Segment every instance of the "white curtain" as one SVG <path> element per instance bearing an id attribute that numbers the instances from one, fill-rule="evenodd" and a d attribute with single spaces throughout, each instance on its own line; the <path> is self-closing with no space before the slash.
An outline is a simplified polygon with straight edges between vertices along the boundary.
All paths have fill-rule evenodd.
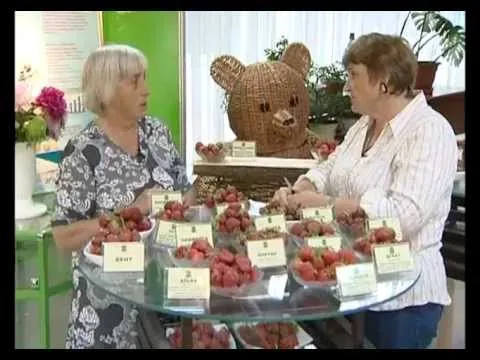
<path id="1" fill-rule="evenodd" d="M 350 33 L 354 33 L 356 38 L 363 34 L 374 32 L 393 34 L 399 34 L 408 11 L 285 11 L 273 12 L 249 11 L 233 12 L 211 11 L 187 11 L 185 15 L 186 30 L 186 153 L 187 167 L 191 175 L 193 162 L 196 157 L 193 145 L 198 141 L 208 142 L 233 140 L 234 136 L 230 129 L 226 115 L 222 108 L 224 91 L 210 78 L 210 65 L 215 58 L 223 54 L 233 55 L 245 64 L 249 64 L 266 59 L 264 49 L 273 47 L 283 34 L 290 42 L 301 41 L 309 48 L 314 62 L 320 66 L 328 65 L 341 59 L 348 42 Z M 438 67 L 433 91 L 451 89 L 464 89 L 465 79 L 465 59 L 458 68 L 444 62 Z M 437 42 L 433 41 L 421 51 L 419 60 L 431 60 L 438 55 L 439 46 Z M 446 11 L 441 13 L 455 24 L 465 27 L 465 11 Z M 410 18 L 403 35 L 412 45 L 417 39 L 418 34 Z"/>

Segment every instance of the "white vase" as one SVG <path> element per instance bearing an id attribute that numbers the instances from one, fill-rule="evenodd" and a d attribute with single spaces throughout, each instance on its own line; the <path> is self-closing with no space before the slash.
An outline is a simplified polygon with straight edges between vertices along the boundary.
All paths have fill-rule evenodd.
<path id="1" fill-rule="evenodd" d="M 34 203 L 32 196 L 36 182 L 36 160 L 33 148 L 25 143 L 15 143 L 15 219 L 17 220 L 33 218 L 44 214 L 47 210 L 46 205 L 41 203 Z"/>

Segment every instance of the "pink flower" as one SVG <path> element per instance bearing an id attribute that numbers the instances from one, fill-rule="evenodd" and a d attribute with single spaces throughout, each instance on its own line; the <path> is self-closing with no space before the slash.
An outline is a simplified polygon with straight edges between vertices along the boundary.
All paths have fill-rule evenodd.
<path id="1" fill-rule="evenodd" d="M 31 95 L 31 90 L 29 85 L 25 82 L 18 82 L 15 86 L 15 110 L 16 112 L 22 110 L 27 111 L 30 107 L 33 100 L 32 96 Z"/>
<path id="2" fill-rule="evenodd" d="M 35 100 L 35 105 L 41 107 L 46 116 L 47 124 L 50 134 L 54 139 L 58 139 L 60 131 L 64 128 L 67 105 L 64 96 L 64 92 L 61 91 L 53 87 L 44 87 L 39 94 Z"/>

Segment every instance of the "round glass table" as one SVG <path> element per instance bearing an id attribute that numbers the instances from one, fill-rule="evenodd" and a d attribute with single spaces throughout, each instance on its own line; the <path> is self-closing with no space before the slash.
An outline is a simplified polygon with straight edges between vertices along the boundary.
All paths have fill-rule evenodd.
<path id="1" fill-rule="evenodd" d="M 235 296 L 221 295 L 212 290 L 209 300 L 174 300 L 167 297 L 167 269 L 175 266 L 168 251 L 151 244 L 154 241 L 146 241 L 145 246 L 145 268 L 143 272 L 135 273 L 104 272 L 101 267 L 89 261 L 83 254 L 79 254 L 78 265 L 79 270 L 90 282 L 123 301 L 133 304 L 140 308 L 170 315 L 178 316 L 182 319 L 183 347 L 192 348 L 192 333 L 193 319 L 212 320 L 228 323 L 294 321 L 319 320 L 352 315 L 352 334 L 354 347 L 362 347 L 364 342 L 363 331 L 363 312 L 372 307 L 389 301 L 408 291 L 416 282 L 421 273 L 416 267 L 414 271 L 382 275 L 376 274 L 377 283 L 375 291 L 365 295 L 345 298 L 338 295 L 337 287 L 304 287 L 293 278 L 287 267 L 279 267 L 271 269 L 263 269 L 263 277 L 260 281 L 241 295 Z M 262 203 L 251 206 L 250 212 L 255 214 Z M 152 233 L 150 240 L 154 237 Z"/>

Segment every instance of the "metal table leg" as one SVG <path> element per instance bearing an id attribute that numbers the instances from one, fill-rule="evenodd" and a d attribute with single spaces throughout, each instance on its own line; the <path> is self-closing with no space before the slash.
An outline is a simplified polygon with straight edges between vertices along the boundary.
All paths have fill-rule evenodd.
<path id="1" fill-rule="evenodd" d="M 183 317 L 181 320 L 182 342 L 182 347 L 186 349 L 192 349 L 193 347 L 193 319 L 191 318 L 187 318 Z"/>

